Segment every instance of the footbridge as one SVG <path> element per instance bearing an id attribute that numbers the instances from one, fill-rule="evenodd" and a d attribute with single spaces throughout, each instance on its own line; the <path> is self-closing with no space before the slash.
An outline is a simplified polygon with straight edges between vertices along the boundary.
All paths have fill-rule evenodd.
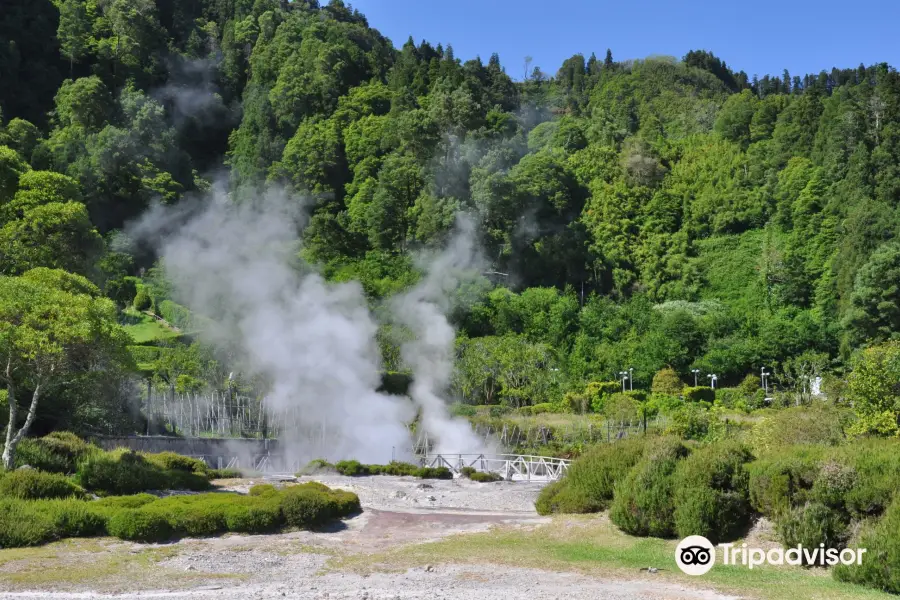
<path id="1" fill-rule="evenodd" d="M 476 471 L 497 473 L 505 479 L 515 481 L 554 481 L 559 479 L 567 472 L 570 460 L 541 456 L 509 454 L 430 454 L 420 459 L 424 467 L 446 467 L 457 476 L 464 467 L 474 468 Z"/>

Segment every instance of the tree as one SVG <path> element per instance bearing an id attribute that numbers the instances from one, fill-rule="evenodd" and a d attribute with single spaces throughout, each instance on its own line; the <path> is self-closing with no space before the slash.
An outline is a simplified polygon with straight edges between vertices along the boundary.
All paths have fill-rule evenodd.
<path id="1" fill-rule="evenodd" d="M 0 276 L 0 379 L 6 387 L 9 418 L 2 457 L 2 466 L 7 469 L 14 468 L 16 447 L 27 434 L 36 417 L 41 400 L 53 391 L 67 386 L 81 374 L 103 366 L 104 361 L 127 362 L 127 334 L 117 325 L 115 308 L 111 301 L 96 296 L 97 289 L 85 279 L 75 275 L 47 270 L 20 277 Z M 19 409 L 28 406 L 24 421 L 20 424 Z"/>
<path id="2" fill-rule="evenodd" d="M 17 189 L 20 176 L 31 168 L 27 164 L 14 150 L 6 146 L 0 146 L 0 204 L 10 200 Z"/>
<path id="3" fill-rule="evenodd" d="M 60 17 L 57 35 L 60 45 L 60 50 L 63 56 L 69 60 L 70 70 L 70 77 L 73 77 L 75 62 L 81 60 L 86 54 L 89 48 L 91 29 L 91 23 L 87 13 L 85 0 L 64 0 L 59 6 Z"/>
<path id="4" fill-rule="evenodd" d="M 900 435 L 900 342 L 893 341 L 870 347 L 862 351 L 854 361 L 853 369 L 848 382 L 849 399 L 852 401 L 859 420 L 851 427 L 851 434 Z"/>
<path id="5" fill-rule="evenodd" d="M 874 252 L 868 262 L 859 270 L 851 299 L 852 306 L 844 322 L 847 330 L 854 342 L 875 341 L 890 339 L 900 335 L 900 243 L 893 242 L 883 245 Z"/>
<path id="6" fill-rule="evenodd" d="M 659 371 L 654 375 L 651 387 L 652 394 L 661 394 L 676 397 L 680 396 L 684 388 L 684 384 L 681 380 L 676 372 L 670 366 Z"/>

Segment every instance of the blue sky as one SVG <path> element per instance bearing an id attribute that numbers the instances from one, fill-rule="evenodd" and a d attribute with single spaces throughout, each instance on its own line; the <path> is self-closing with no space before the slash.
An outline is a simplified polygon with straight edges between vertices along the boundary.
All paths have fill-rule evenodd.
<path id="1" fill-rule="evenodd" d="M 672 55 L 681 58 L 690 48 L 711 50 L 736 71 L 743 70 L 750 75 L 781 74 L 786 67 L 794 75 L 879 62 L 900 65 L 898 30 L 900 23 L 900 1 L 756 0 L 710 2 L 698 0 L 663 1 L 651 0 L 612 3 L 599 1 L 474 0 L 346 0 L 399 48 L 411 34 L 417 42 L 425 39 L 433 44 L 450 42 L 457 57 L 464 60 L 480 55 L 485 62 L 496 51 L 508 73 L 518 80 L 523 76 L 523 58 L 530 55 L 542 70 L 553 75 L 564 59 L 581 51 L 587 58 L 593 50 L 601 60 L 608 46 L 616 59 L 641 58 L 654 54 Z"/>

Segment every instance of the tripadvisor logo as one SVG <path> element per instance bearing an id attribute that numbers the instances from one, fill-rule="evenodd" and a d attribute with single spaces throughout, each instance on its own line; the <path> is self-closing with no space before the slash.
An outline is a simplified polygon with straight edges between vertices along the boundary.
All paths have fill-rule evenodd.
<path id="1" fill-rule="evenodd" d="M 722 565 L 742 565 L 752 569 L 763 564 L 776 565 L 814 565 L 825 566 L 861 564 L 867 549 L 844 549 L 826 548 L 824 544 L 811 548 L 806 548 L 801 545 L 786 549 L 774 548 L 767 551 L 760 548 L 748 548 L 746 543 L 737 547 L 733 543 L 719 545 L 722 556 Z M 704 536 L 688 536 L 679 543 L 675 551 L 676 564 L 685 573 L 691 575 L 703 575 L 713 568 L 716 561 L 716 547 Z"/>

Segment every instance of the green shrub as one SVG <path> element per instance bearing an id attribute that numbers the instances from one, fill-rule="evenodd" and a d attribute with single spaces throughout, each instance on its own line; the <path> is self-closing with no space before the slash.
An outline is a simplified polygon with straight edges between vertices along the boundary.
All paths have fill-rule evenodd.
<path id="1" fill-rule="evenodd" d="M 210 469 L 207 473 L 209 480 L 220 479 L 238 479 L 243 477 L 242 471 L 235 469 Z"/>
<path id="2" fill-rule="evenodd" d="M 782 544 L 786 547 L 795 547 L 799 544 L 806 548 L 816 548 L 823 544 L 825 548 L 844 548 L 847 538 L 847 523 L 838 512 L 820 503 L 812 502 L 800 506 L 794 507 L 779 514 L 776 519 L 776 532 Z"/>
<path id="3" fill-rule="evenodd" d="M 146 512 L 160 514 L 166 518 L 175 536 L 202 537 L 217 535 L 227 530 L 225 515 L 227 506 L 232 503 L 240 504 L 245 498 L 230 494 L 204 494 L 193 496 L 172 496 L 161 499 L 141 509 L 142 512 Z"/>
<path id="4" fill-rule="evenodd" d="M 362 464 L 356 460 L 342 460 L 334 464 L 335 469 L 341 474 L 347 476 L 361 476 L 370 474 L 367 466 Z"/>
<path id="5" fill-rule="evenodd" d="M 155 454 L 147 453 L 143 455 L 147 461 L 165 470 L 176 470 L 191 473 L 199 473 L 204 474 L 208 472 L 208 467 L 203 460 L 177 454 L 173 452 L 163 452 Z"/>
<path id="6" fill-rule="evenodd" d="M 158 497 L 150 494 L 140 493 L 140 494 L 124 496 L 109 496 L 101 499 L 93 503 L 94 506 L 100 509 L 113 511 L 121 509 L 136 509 L 156 501 Z"/>
<path id="7" fill-rule="evenodd" d="M 158 512 L 141 509 L 126 509 L 117 512 L 112 515 L 107 523 L 107 530 L 110 535 L 125 540 L 143 542 L 162 542 L 170 539 L 175 535 L 166 515 Z"/>
<path id="8" fill-rule="evenodd" d="M 716 416 L 701 403 L 687 402 L 671 413 L 671 419 L 667 427 L 666 433 L 687 440 L 703 440 L 709 437 L 710 431 L 715 425 Z"/>
<path id="9" fill-rule="evenodd" d="M 330 490 L 328 492 L 335 504 L 335 512 L 334 517 L 344 517 L 356 514 L 362 511 L 361 504 L 357 495 L 351 492 L 342 490 Z"/>
<path id="10" fill-rule="evenodd" d="M 281 510 L 287 525 L 300 528 L 308 528 L 322 523 L 332 518 L 337 512 L 337 505 L 323 492 L 301 486 L 294 486 L 285 490 L 281 502 Z"/>
<path id="11" fill-rule="evenodd" d="M 468 477 L 473 481 L 484 483 L 488 483 L 493 482 L 502 481 L 504 478 L 497 473 L 493 472 L 475 472 Z"/>
<path id="12" fill-rule="evenodd" d="M 468 418 L 477 416 L 477 409 L 472 405 L 459 402 L 455 402 L 449 406 L 449 411 L 452 416 L 459 417 Z"/>
<path id="13" fill-rule="evenodd" d="M 209 490 L 210 485 L 207 476 L 180 470 L 167 470 L 151 462 L 143 455 L 123 449 L 91 455 L 80 463 L 76 476 L 80 484 L 85 488 L 102 495 L 127 495 L 149 490 L 181 489 L 195 491 Z"/>
<path id="14" fill-rule="evenodd" d="M 573 486 L 565 478 L 551 483 L 542 489 L 535 503 L 536 511 L 541 515 L 547 515 L 555 513 L 579 514 L 599 512 L 603 509 L 603 505 L 599 504 L 580 488 Z"/>
<path id="15" fill-rule="evenodd" d="M 446 480 L 453 479 L 453 473 L 446 467 L 441 466 L 439 467 L 423 467 L 418 470 L 415 476 L 424 479 L 439 479 Z"/>
<path id="16" fill-rule="evenodd" d="M 72 433 L 63 431 L 50 433 L 42 438 L 35 439 L 29 438 L 23 439 L 17 448 L 16 457 L 16 467 L 27 465 L 46 472 L 67 474 L 75 472 L 78 461 L 91 454 L 100 452 L 99 448 L 84 441 Z"/>
<path id="17" fill-rule="evenodd" d="M 91 537 L 105 535 L 107 530 L 106 525 L 107 521 L 106 514 L 95 507 L 94 503 L 72 498 L 43 501 L 37 507 L 52 520 L 57 538 L 76 537 Z"/>
<path id="18" fill-rule="evenodd" d="M 670 367 L 666 367 L 657 372 L 654 376 L 651 385 L 651 393 L 676 397 L 680 396 L 685 386 L 675 370 Z"/>
<path id="19" fill-rule="evenodd" d="M 284 519 L 279 502 L 274 501 L 248 505 L 235 505 L 227 507 L 225 511 L 225 523 L 229 531 L 241 533 L 267 533 L 276 530 L 284 525 Z"/>
<path id="20" fill-rule="evenodd" d="M 150 295 L 146 287 L 140 285 L 134 298 L 133 305 L 136 310 L 141 311 L 145 311 L 151 308 L 152 302 Z"/>
<path id="21" fill-rule="evenodd" d="M 866 550 L 860 565 L 837 565 L 833 570 L 834 577 L 840 581 L 859 584 L 900 595 L 900 535 L 900 495 L 890 505 L 882 518 L 876 522 L 869 522 L 862 530 L 858 539 L 851 545 Z"/>
<path id="22" fill-rule="evenodd" d="M 613 444 L 598 444 L 571 463 L 564 480 L 590 498 L 592 505 L 599 506 L 601 510 L 607 507 L 613 498 L 616 483 L 627 475 L 629 471 L 641 458 L 647 444 L 644 438 L 631 438 L 618 441 Z"/>
<path id="23" fill-rule="evenodd" d="M 813 484 L 810 497 L 816 501 L 831 509 L 846 513 L 847 509 L 846 502 L 848 496 L 859 482 L 857 473 L 854 468 L 840 463 L 831 458 L 823 463 Z"/>
<path id="24" fill-rule="evenodd" d="M 57 529 L 50 515 L 35 509 L 35 502 L 24 501 L 11 498 L 0 498 L 0 548 L 12 548 L 39 545 L 59 538 Z"/>
<path id="25" fill-rule="evenodd" d="M 871 438 L 856 440 L 851 444 L 834 449 L 830 453 L 830 458 L 847 469 L 853 471 L 853 485 L 843 495 L 845 510 L 854 518 L 859 519 L 882 514 L 893 498 L 900 490 L 900 440 Z"/>
<path id="26" fill-rule="evenodd" d="M 625 392 L 626 396 L 635 400 L 640 403 L 646 402 L 648 398 L 648 393 L 644 390 L 629 390 Z"/>
<path id="27" fill-rule="evenodd" d="M 273 494 L 277 494 L 278 490 L 273 485 L 269 484 L 259 484 L 251 487 L 248 493 L 251 496 L 269 496 Z"/>
<path id="28" fill-rule="evenodd" d="M 697 450 L 679 464 L 675 471 L 674 484 L 675 511 L 674 515 L 675 529 L 679 537 L 686 537 L 690 535 L 701 535 L 716 543 L 735 539 L 749 527 L 752 513 L 749 501 L 749 478 L 745 465 L 753 459 L 747 448 L 734 442 L 722 442 L 712 444 Z"/>
<path id="29" fill-rule="evenodd" d="M 377 391 L 393 395 L 400 396 L 404 396 L 408 395 L 409 388 L 412 382 L 412 377 L 409 373 L 395 372 L 384 372 L 381 377 L 381 383 Z"/>
<path id="30" fill-rule="evenodd" d="M 684 400 L 688 402 L 707 402 L 711 404 L 715 401 L 716 394 L 714 388 L 703 386 L 698 386 L 696 387 L 685 387 L 683 391 Z"/>
<path id="31" fill-rule="evenodd" d="M 673 476 L 679 460 L 685 457 L 689 451 L 678 439 L 662 438 L 654 441 L 624 479 L 617 482 L 610 512 L 611 521 L 627 533 L 639 536 L 672 537 L 675 533 L 674 510 Z"/>
<path id="32" fill-rule="evenodd" d="M 469 478 L 473 474 L 477 472 L 476 468 L 469 466 L 465 466 L 460 469 L 460 473 L 461 477 Z"/>
<path id="33" fill-rule="evenodd" d="M 762 418 L 751 430 L 748 440 L 754 452 L 758 454 L 776 449 L 780 447 L 804 444 L 809 445 L 816 444 L 835 447 L 845 439 L 844 429 L 850 415 L 847 410 L 819 404 L 813 407 L 793 407 L 771 412 Z"/>
<path id="34" fill-rule="evenodd" d="M 771 517 L 784 510 L 804 504 L 810 497 L 811 491 L 820 470 L 825 452 L 825 448 L 818 446 L 795 446 L 784 448 L 766 455 L 748 465 L 750 500 L 751 504 L 756 511 Z"/>
<path id="35" fill-rule="evenodd" d="M 192 315 L 190 310 L 170 300 L 165 300 L 160 302 L 157 308 L 160 316 L 169 323 L 183 330 L 190 330 L 194 327 Z"/>
<path id="36" fill-rule="evenodd" d="M 583 395 L 590 406 L 592 411 L 596 413 L 603 413 L 605 408 L 605 402 L 608 397 L 621 391 L 621 383 L 616 381 L 599 382 L 595 381 L 587 384 Z"/>
<path id="37" fill-rule="evenodd" d="M 302 468 L 296 475 L 298 476 L 311 475 L 323 471 L 335 471 L 335 465 L 323 459 L 313 459 Z"/>
<path id="38" fill-rule="evenodd" d="M 47 473 L 33 469 L 18 469 L 4 475 L 0 480 L 0 496 L 21 499 L 44 499 L 73 497 L 84 498 L 84 490 L 62 475 L 51 473 Z"/>

